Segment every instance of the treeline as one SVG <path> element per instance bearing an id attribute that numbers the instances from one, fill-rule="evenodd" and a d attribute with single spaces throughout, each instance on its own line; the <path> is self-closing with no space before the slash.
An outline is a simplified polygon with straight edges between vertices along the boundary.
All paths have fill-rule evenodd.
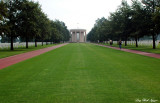
<path id="1" fill-rule="evenodd" d="M 16 38 L 18 38 L 21 40 L 26 42 L 26 48 L 28 48 L 28 42 L 31 41 L 35 41 L 35 47 L 37 47 L 37 41 L 41 41 L 43 46 L 43 42 L 45 41 L 48 42 L 57 43 L 61 41 L 68 41 L 70 37 L 69 31 L 68 31 L 67 27 L 64 22 L 57 20 L 54 21 L 49 19 L 45 13 L 43 12 L 39 3 L 29 0 L 8 0 L 4 1 L 0 1 L 0 35 L 2 38 L 9 38 L 9 40 L 11 44 L 11 50 L 13 50 L 13 43 Z"/>
<path id="2" fill-rule="evenodd" d="M 106 41 L 111 39 L 116 41 L 121 40 L 125 41 L 125 47 L 127 44 L 127 40 L 131 40 L 131 39 L 136 41 L 136 47 L 138 47 L 138 42 L 139 38 L 146 36 L 152 36 L 153 42 L 153 49 L 157 48 L 156 47 L 155 43 L 157 36 L 160 32 L 160 0 L 142 0 L 141 2 L 137 0 L 132 0 L 132 4 L 130 5 L 126 2 L 128 1 L 123 0 L 121 4 L 114 13 L 110 13 L 110 15 L 107 19 L 103 17 L 100 19 L 96 20 L 96 22 L 94 26 L 90 32 L 88 34 L 87 39 L 92 42 L 97 42 L 97 41 L 101 42 Z"/>

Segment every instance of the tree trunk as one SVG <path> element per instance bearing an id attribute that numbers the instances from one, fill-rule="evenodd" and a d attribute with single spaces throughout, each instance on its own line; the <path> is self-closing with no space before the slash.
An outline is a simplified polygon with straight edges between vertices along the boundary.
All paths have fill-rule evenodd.
<path id="1" fill-rule="evenodd" d="M 153 49 L 156 49 L 155 40 L 155 36 L 156 35 L 152 34 L 153 44 Z"/>
<path id="2" fill-rule="evenodd" d="M 26 48 L 28 48 L 28 37 L 26 37 Z"/>
<path id="3" fill-rule="evenodd" d="M 42 42 L 42 47 L 43 45 L 43 40 Z"/>
<path id="4" fill-rule="evenodd" d="M 136 43 L 136 47 L 138 47 L 138 39 L 136 35 L 135 39 Z"/>
<path id="5" fill-rule="evenodd" d="M 10 50 L 14 50 L 13 43 L 13 36 L 11 34 L 11 45 Z"/>
<path id="6" fill-rule="evenodd" d="M 127 40 L 125 40 L 125 46 L 127 46 Z"/>
<path id="7" fill-rule="evenodd" d="M 48 42 L 46 42 L 46 45 L 48 45 Z"/>
<path id="8" fill-rule="evenodd" d="M 35 47 L 37 47 L 37 39 L 35 39 Z"/>
<path id="9" fill-rule="evenodd" d="M 125 38 L 125 46 L 127 46 L 127 35 Z"/>
<path id="10" fill-rule="evenodd" d="M 42 40 L 42 47 L 43 45 L 43 38 Z"/>
<path id="11" fill-rule="evenodd" d="M 153 49 L 156 49 L 155 40 L 155 28 L 154 30 L 155 25 L 154 23 L 153 30 L 152 38 L 153 40 Z M 155 13 L 155 0 L 153 0 L 153 7 L 152 12 Z"/>

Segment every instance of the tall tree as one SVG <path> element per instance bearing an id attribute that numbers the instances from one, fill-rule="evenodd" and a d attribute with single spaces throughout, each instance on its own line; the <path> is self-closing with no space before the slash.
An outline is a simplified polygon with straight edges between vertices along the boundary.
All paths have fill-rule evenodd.
<path id="1" fill-rule="evenodd" d="M 137 0 L 132 0 L 132 7 L 131 5 L 132 9 L 132 19 L 131 21 L 132 23 L 130 28 L 131 32 L 131 37 L 133 36 L 135 39 L 136 43 L 136 47 L 138 47 L 138 40 L 139 38 L 145 36 L 148 31 L 147 24 L 148 26 L 147 21 L 148 23 L 148 19 L 147 15 L 148 16 L 147 12 L 142 5 L 142 3 Z"/>
<path id="2" fill-rule="evenodd" d="M 157 6 L 154 14 L 153 13 L 152 19 L 155 25 L 155 31 L 158 35 L 160 32 L 160 3 L 158 8 Z"/>
<path id="3" fill-rule="evenodd" d="M 49 33 L 50 35 L 50 29 L 51 31 L 50 27 L 51 28 L 50 24 L 50 20 L 46 17 L 48 16 L 43 13 L 40 13 L 39 16 L 40 17 L 39 20 L 38 25 L 40 29 L 40 38 L 42 39 L 40 39 L 42 43 L 42 47 L 43 45 L 43 43 L 46 38 L 47 40 Z"/>
<path id="4" fill-rule="evenodd" d="M 156 42 L 156 37 L 158 33 L 156 31 L 156 24 L 153 20 L 154 16 L 156 13 L 156 7 L 159 7 L 160 5 L 159 6 L 160 2 L 159 0 L 142 0 L 142 3 L 145 4 L 145 7 L 148 11 L 149 16 L 150 14 L 150 20 L 147 22 L 150 22 L 150 31 L 152 36 L 153 42 L 153 49 L 157 48 L 156 47 L 155 40 Z"/>
<path id="5" fill-rule="evenodd" d="M 35 30 L 33 34 L 33 36 L 35 40 L 35 47 L 37 47 L 37 43 L 38 39 L 39 39 L 43 36 L 42 31 L 43 30 L 45 30 L 42 25 L 43 24 L 47 29 L 48 30 L 49 30 L 48 26 L 49 28 L 49 23 L 46 23 L 50 21 L 49 20 L 46 15 L 42 12 L 40 5 L 37 3 L 35 3 L 36 8 L 35 6 L 34 10 L 35 14 L 34 15 L 34 19 L 33 17 L 35 24 Z M 45 22 L 44 20 L 45 18 Z M 47 35 L 46 33 L 45 35 Z"/>
<path id="6" fill-rule="evenodd" d="M 132 13 L 131 9 L 128 3 L 126 2 L 128 1 L 123 0 L 120 9 L 119 7 L 121 14 L 122 12 L 123 22 L 122 24 L 123 28 L 123 35 L 125 39 L 125 46 L 127 46 L 127 42 L 130 32 L 129 30 L 131 29 L 129 29 L 131 25 L 131 20 L 132 16 L 131 18 Z"/>
<path id="7" fill-rule="evenodd" d="M 22 1 L 20 0 L 11 0 L 13 1 L 6 2 L 7 6 L 7 12 L 8 16 L 7 20 L 8 18 L 7 25 L 9 28 L 8 32 L 6 33 L 10 38 L 11 44 L 11 48 L 9 49 L 13 50 L 14 49 L 13 46 L 13 42 L 14 38 L 15 38 L 20 35 L 20 33 L 18 29 L 17 29 L 19 26 L 19 15 L 21 11 L 20 4 L 21 6 Z"/>
<path id="8" fill-rule="evenodd" d="M 38 35 L 40 35 L 40 30 L 37 25 L 39 21 L 38 22 L 39 18 L 39 13 L 41 13 L 40 10 L 41 12 L 40 6 L 39 4 L 32 1 L 23 0 L 23 2 L 21 6 L 22 12 L 21 11 L 19 20 L 21 24 L 19 25 L 21 25 L 20 28 L 21 34 L 23 34 L 22 37 L 24 37 L 26 40 L 26 48 L 28 48 L 28 45 L 29 39 L 37 38 Z"/>
<path id="9" fill-rule="evenodd" d="M 8 30 L 8 26 L 6 25 L 7 19 L 7 15 L 8 17 L 7 13 L 7 9 L 6 4 L 2 1 L 0 1 L 0 36 L 4 36 L 1 34 L 5 32 Z"/>
<path id="10" fill-rule="evenodd" d="M 55 28 L 51 30 L 54 30 L 56 33 L 51 32 L 53 33 L 55 42 L 66 41 L 68 41 L 70 37 L 69 35 L 70 35 L 68 30 L 67 27 L 66 25 L 65 27 L 65 23 L 61 21 L 58 20 L 54 21 L 54 24 L 52 21 L 52 27 Z"/>

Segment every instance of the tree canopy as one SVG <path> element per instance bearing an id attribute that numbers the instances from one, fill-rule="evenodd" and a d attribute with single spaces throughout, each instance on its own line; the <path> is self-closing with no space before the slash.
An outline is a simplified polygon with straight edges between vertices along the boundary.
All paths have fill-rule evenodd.
<path id="1" fill-rule="evenodd" d="M 55 42 L 55 43 L 63 41 L 69 41 L 70 35 L 68 30 L 67 27 L 64 22 L 57 20 L 54 21 L 49 19 L 46 14 L 42 11 L 40 4 L 37 2 L 32 1 L 28 0 L 10 0 L 5 2 L 1 1 L 0 2 L 0 36 L 2 36 L 2 40 L 4 36 L 5 37 L 9 38 L 11 43 L 11 50 L 13 50 L 13 43 L 16 38 L 21 38 L 21 40 L 26 42 L 26 48 L 28 48 L 28 42 L 31 41 L 35 41 L 35 45 L 37 48 L 37 41 L 41 41 L 43 46 L 43 43 L 44 41 L 49 42 Z"/>
<path id="2" fill-rule="evenodd" d="M 132 0 L 132 4 L 130 5 L 124 0 L 122 0 L 122 2 L 115 12 L 110 13 L 110 16 L 107 18 L 102 17 L 102 18 L 96 20 L 96 22 L 94 26 L 89 33 L 88 32 L 87 38 L 89 41 L 94 42 L 100 41 L 101 42 L 109 40 L 117 40 L 115 41 L 121 40 L 125 41 L 125 45 L 127 45 L 127 40 L 134 40 L 136 41 L 136 45 L 138 48 L 137 40 L 138 42 L 138 39 L 144 36 L 152 36 L 153 42 L 153 47 L 155 50 L 155 41 L 157 36 L 160 32 L 160 1 L 158 0 L 142 0 L 142 2 L 141 2 L 137 0 Z"/>

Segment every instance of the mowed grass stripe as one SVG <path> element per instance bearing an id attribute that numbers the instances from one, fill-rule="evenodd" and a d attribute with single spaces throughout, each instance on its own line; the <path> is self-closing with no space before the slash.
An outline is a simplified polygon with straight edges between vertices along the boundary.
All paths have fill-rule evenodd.
<path id="1" fill-rule="evenodd" d="M 133 102 L 133 98 L 146 98 L 146 97 L 150 98 L 154 98 L 159 95 L 159 91 L 158 93 L 157 90 L 160 90 L 159 86 L 158 86 L 160 82 L 159 81 L 159 76 L 158 72 L 160 72 L 158 65 L 159 65 L 159 61 L 158 59 L 150 58 L 144 56 L 132 54 L 133 53 L 128 53 L 117 50 L 110 49 L 106 48 L 97 46 L 97 48 L 91 48 L 91 53 L 95 52 L 94 56 L 95 55 L 101 58 L 97 59 L 95 58 L 97 57 L 89 57 L 94 61 L 89 61 L 91 62 L 90 65 L 92 65 L 95 70 L 96 65 L 99 64 L 99 66 L 96 71 L 97 71 L 95 75 L 99 72 L 100 74 L 97 76 L 101 76 L 102 79 L 106 79 L 107 77 L 107 82 L 100 82 L 103 83 L 109 83 L 109 85 L 106 84 L 104 88 L 107 90 L 108 95 L 111 95 L 112 93 L 120 96 L 122 100 L 118 99 L 116 99 L 118 103 L 122 103 L 119 101 L 123 101 L 124 99 L 129 100 L 129 98 L 131 98 L 129 102 Z M 128 92 L 133 95 L 129 95 L 125 94 Z M 105 88 L 105 87 L 109 86 L 112 89 Z M 113 98 L 112 97 L 113 101 L 111 101 L 115 103 L 115 99 Z M 97 64 L 92 64 L 92 62 L 97 62 Z M 155 95 L 151 95 L 154 91 Z M 156 88 L 155 91 L 151 88 Z M 97 53 L 97 51 L 100 52 L 102 53 Z M 107 49 L 107 53 L 105 50 Z M 108 91 L 110 90 L 111 92 Z M 115 97 L 117 96 L 112 96 Z M 115 94 L 114 92 L 115 90 Z"/>
<path id="2" fill-rule="evenodd" d="M 134 103 L 137 98 L 142 99 L 144 98 L 160 100 L 160 74 L 160 68 L 159 70 L 160 63 L 159 59 L 152 58 L 139 55 L 111 49 L 90 44 L 73 43 L 46 53 L 14 65 L 4 69 L 0 70 L 0 103 L 105 103 L 103 102 L 112 103 Z"/>

